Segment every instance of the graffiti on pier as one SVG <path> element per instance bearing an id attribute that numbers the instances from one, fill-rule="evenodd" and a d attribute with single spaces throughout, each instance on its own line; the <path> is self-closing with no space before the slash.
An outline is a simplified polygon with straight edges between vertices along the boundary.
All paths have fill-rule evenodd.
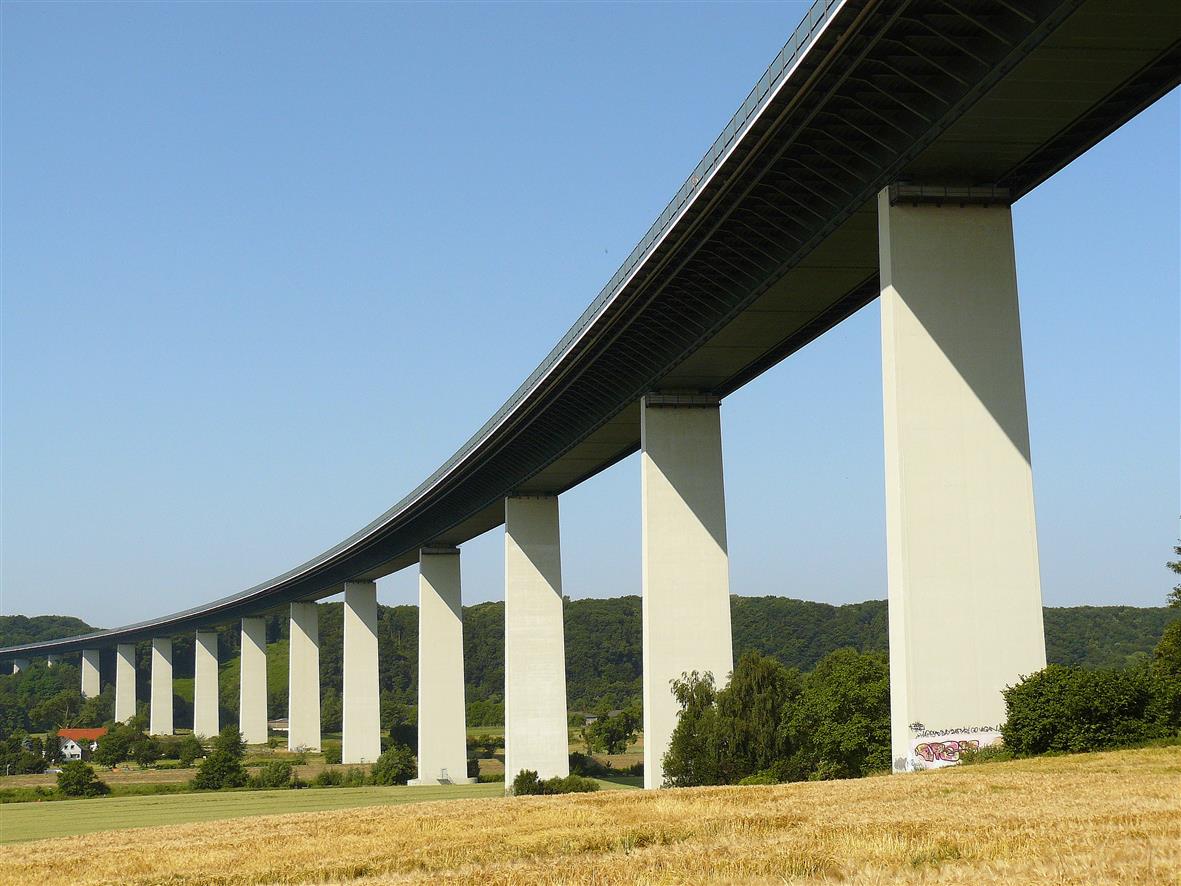
<path id="1" fill-rule="evenodd" d="M 1000 744 L 1003 739 L 995 726 L 985 726 L 938 730 L 923 729 L 913 736 L 911 743 L 911 754 L 909 760 L 900 759 L 903 766 L 896 765 L 895 769 L 908 770 L 935 768 L 958 764 L 964 752 Z"/>
<path id="2" fill-rule="evenodd" d="M 977 750 L 980 746 L 979 740 L 974 739 L 956 740 L 929 742 L 923 742 L 915 746 L 914 753 L 928 763 L 932 763 L 937 761 L 953 763 L 959 761 L 961 752 L 965 750 Z"/>

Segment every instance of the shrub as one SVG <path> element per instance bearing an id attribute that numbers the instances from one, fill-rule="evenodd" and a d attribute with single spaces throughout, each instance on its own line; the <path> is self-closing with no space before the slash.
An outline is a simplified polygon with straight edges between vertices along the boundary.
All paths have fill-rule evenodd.
<path id="1" fill-rule="evenodd" d="M 215 749 L 202 762 L 192 783 L 195 789 L 217 790 L 224 788 L 244 786 L 248 779 L 247 774 L 241 763 L 240 759 L 225 749 Z"/>
<path id="2" fill-rule="evenodd" d="M 350 767 L 344 775 L 341 784 L 346 787 L 357 787 L 364 786 L 368 780 L 364 770 L 356 767 Z"/>
<path id="3" fill-rule="evenodd" d="M 486 773 L 482 773 L 477 777 L 479 783 L 503 783 L 505 780 L 505 773 L 503 772 Z"/>
<path id="4" fill-rule="evenodd" d="M 405 785 L 416 773 L 416 761 L 413 753 L 407 746 L 395 744 L 381 754 L 377 761 L 372 766 L 371 775 L 374 785 Z"/>
<path id="5" fill-rule="evenodd" d="M 1013 752 L 1002 744 L 997 744 L 976 748 L 963 748 L 959 754 L 959 760 L 964 765 L 969 765 L 1004 761 L 1013 759 Z"/>
<path id="6" fill-rule="evenodd" d="M 64 764 L 57 776 L 57 784 L 60 791 L 67 796 L 74 797 L 90 797 L 102 795 L 109 793 L 109 786 L 97 778 L 93 768 L 82 761 L 71 761 Z"/>
<path id="7" fill-rule="evenodd" d="M 129 750 L 130 759 L 142 766 L 149 766 L 156 762 L 161 756 L 160 744 L 149 736 L 143 736 L 132 741 Z"/>
<path id="8" fill-rule="evenodd" d="M 213 739 L 211 747 L 212 752 L 222 752 L 238 760 L 243 758 L 245 750 L 245 744 L 236 725 L 228 725 L 220 731 L 218 736 Z"/>
<path id="9" fill-rule="evenodd" d="M 521 770 L 513 780 L 512 791 L 513 796 L 538 795 L 550 795 L 597 791 L 601 788 L 597 781 L 576 775 L 570 775 L 566 777 L 556 777 L 544 780 L 539 779 L 537 772 L 533 770 Z"/>
<path id="10" fill-rule="evenodd" d="M 593 757 L 579 752 L 572 752 L 569 756 L 569 771 L 574 774 L 585 776 L 608 776 L 616 773 L 612 768 L 601 763 Z"/>
<path id="11" fill-rule="evenodd" d="M 479 760 L 474 758 L 467 759 L 466 774 L 467 778 L 478 778 L 480 769 Z"/>
<path id="12" fill-rule="evenodd" d="M 342 783 L 342 775 L 339 770 L 325 769 L 318 773 L 313 779 L 311 783 L 313 787 L 327 787 L 340 786 Z"/>
<path id="13" fill-rule="evenodd" d="M 1164 734 L 1168 731 L 1151 717 L 1153 682 L 1147 668 L 1136 668 L 1128 670 L 1089 669 L 1073 666 L 1050 665 L 1043 670 L 1027 677 L 1004 691 L 1008 717 L 1002 731 L 1005 746 L 1014 754 L 1024 756 L 1052 751 L 1065 752 L 1091 751 L 1142 742 Z"/>
<path id="14" fill-rule="evenodd" d="M 342 759 L 342 748 L 339 746 L 329 746 L 324 748 L 323 753 L 324 759 L 326 764 L 340 764 Z"/>
<path id="15" fill-rule="evenodd" d="M 740 779 L 738 785 L 768 785 L 780 783 L 772 769 L 765 769 Z"/>
<path id="16" fill-rule="evenodd" d="M 1155 682 L 1154 691 L 1156 698 L 1154 709 L 1155 716 L 1162 725 L 1176 729 L 1181 728 L 1181 619 L 1177 619 L 1167 626 L 1154 650 L 1151 667 L 1153 678 Z"/>
<path id="17" fill-rule="evenodd" d="M 275 789 L 292 787 L 293 767 L 287 760 L 272 760 L 264 765 L 259 772 L 251 781 L 251 786 L 260 789 Z"/>
<path id="18" fill-rule="evenodd" d="M 196 759 L 204 755 L 204 749 L 200 741 L 195 735 L 190 734 L 185 736 L 176 744 L 175 749 L 178 761 L 182 767 L 191 767 Z"/>

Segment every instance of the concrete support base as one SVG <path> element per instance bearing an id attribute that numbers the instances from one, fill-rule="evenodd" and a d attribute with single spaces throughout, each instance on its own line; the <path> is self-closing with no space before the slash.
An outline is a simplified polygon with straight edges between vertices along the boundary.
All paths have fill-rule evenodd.
<path id="1" fill-rule="evenodd" d="M 241 620 L 240 686 L 239 701 L 239 730 L 246 744 L 266 744 L 268 737 L 266 651 L 266 621 L 264 617 L 248 617 Z"/>
<path id="2" fill-rule="evenodd" d="M 419 614 L 418 722 L 418 777 L 410 784 L 468 783 L 467 774 L 466 720 L 461 593 L 460 554 L 456 548 L 427 548 L 420 551 Z"/>
<path id="3" fill-rule="evenodd" d="M 101 692 L 100 677 L 100 649 L 84 649 L 81 656 L 81 694 L 86 698 L 97 696 Z"/>
<path id="4" fill-rule="evenodd" d="M 52 668 L 56 666 L 61 660 L 61 655 L 53 654 L 49 654 L 46 659 L 47 667 Z"/>
<path id="5" fill-rule="evenodd" d="M 653 394 L 643 399 L 641 427 L 644 755 L 646 789 L 663 785 L 663 760 L 680 710 L 669 684 L 687 672 L 711 673 L 719 687 L 726 684 L 733 666 L 726 528 L 719 406 L 715 398 Z"/>
<path id="6" fill-rule="evenodd" d="M 889 601 L 892 754 L 896 772 L 940 762 L 929 746 L 943 737 L 991 742 L 1006 716 L 1001 689 L 1046 665 L 1011 213 L 1007 207 L 891 206 L 885 190 L 879 196 L 879 222 Z"/>
<path id="7" fill-rule="evenodd" d="M 290 751 L 305 750 L 318 751 L 321 745 L 318 619 L 318 607 L 316 603 L 295 602 L 290 604 L 288 747 Z"/>
<path id="8" fill-rule="evenodd" d="M 541 778 L 569 775 L 564 636 L 558 498 L 550 497 L 515 497 L 506 499 L 505 530 L 505 700 L 506 781 L 508 785 L 522 769 L 535 770 Z"/>
<path id="9" fill-rule="evenodd" d="M 194 659 L 194 704 L 193 733 L 199 736 L 214 737 L 220 730 L 219 717 L 218 648 L 218 634 L 213 631 L 197 631 L 195 636 Z"/>
<path id="10" fill-rule="evenodd" d="M 16 674 L 28 669 L 30 665 L 30 660 L 26 658 L 16 658 L 11 660 L 12 674 Z"/>
<path id="11" fill-rule="evenodd" d="M 378 615 L 376 583 L 367 581 L 346 583 L 344 587 L 343 630 L 344 651 L 343 660 L 343 696 L 342 763 L 372 763 L 381 755 L 377 633 Z"/>
<path id="12" fill-rule="evenodd" d="M 174 730 L 173 715 L 173 687 L 172 642 L 170 638 L 152 638 L 150 694 L 150 735 L 172 735 Z"/>
<path id="13" fill-rule="evenodd" d="M 136 677 L 135 648 L 134 644 L 118 644 L 116 650 L 115 708 L 114 716 L 116 721 L 123 724 L 136 715 Z"/>

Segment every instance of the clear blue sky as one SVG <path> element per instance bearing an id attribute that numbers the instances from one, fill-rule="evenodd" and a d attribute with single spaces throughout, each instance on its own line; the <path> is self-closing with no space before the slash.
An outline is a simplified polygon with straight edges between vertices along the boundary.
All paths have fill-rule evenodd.
<path id="1" fill-rule="evenodd" d="M 627 5 L 6 4 L 2 5 L 3 613 L 69 613 L 108 627 L 196 604 L 266 579 L 332 545 L 387 508 L 442 462 L 489 416 L 562 335 L 658 214 L 793 29 L 807 4 Z M 1179 99 L 1172 94 L 1014 207 L 1044 594 L 1047 604 L 1161 604 L 1171 583 L 1163 565 L 1179 529 L 1179 390 Z M 879 312 L 876 303 L 726 400 L 723 416 L 733 591 L 839 602 L 885 597 Z M 639 475 L 634 457 L 562 497 L 564 581 L 572 597 L 639 593 Z M 464 546 L 465 600 L 502 598 L 502 534 L 498 530 Z M 383 602 L 415 600 L 416 569 L 382 580 Z"/>

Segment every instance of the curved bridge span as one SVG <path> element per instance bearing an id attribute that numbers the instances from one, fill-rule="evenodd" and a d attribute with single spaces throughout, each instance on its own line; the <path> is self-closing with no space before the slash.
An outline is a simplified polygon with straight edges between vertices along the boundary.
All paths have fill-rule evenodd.
<path id="1" fill-rule="evenodd" d="M 705 156 L 605 288 L 520 388 L 458 452 L 394 507 L 334 548 L 264 583 L 191 609 L 84 636 L 0 649 L 3 660 L 75 653 L 248 619 L 292 604 L 293 636 L 298 606 L 370 582 L 422 561 L 424 587 L 458 603 L 458 575 L 432 578 L 428 560 L 508 521 L 509 590 L 514 551 L 524 554 L 522 569 L 560 598 L 560 568 L 550 576 L 535 550 L 557 548 L 556 496 L 644 447 L 645 732 L 660 739 L 661 655 L 675 674 L 700 663 L 693 653 L 664 648 L 656 620 L 665 605 L 690 611 L 672 622 L 717 669 L 728 670 L 729 640 L 698 636 L 706 623 L 729 617 L 718 608 L 728 593 L 716 402 L 882 295 L 892 645 L 895 759 L 905 758 L 910 725 L 983 727 L 985 705 L 960 715 L 912 673 L 920 648 L 934 644 L 916 611 L 924 594 L 946 593 L 949 582 L 980 595 L 973 643 L 995 643 L 1013 632 L 1006 617 L 1037 621 L 1017 639 L 1021 667 L 1037 666 L 1040 605 L 1009 205 L 1178 84 L 1181 74 L 1181 8 L 1172 0 L 1031 0 L 818 0 Z M 968 565 L 964 574 L 948 574 L 938 551 L 961 544 L 999 546 L 998 563 Z M 515 644 L 523 666 L 544 657 L 533 632 Z M 982 675 L 983 696 L 998 695 L 1001 673 Z M 968 626 L 943 626 L 958 646 Z M 989 605 L 1019 614 L 993 618 Z M 940 415 L 942 430 L 917 415 Z M 515 626 L 508 625 L 510 671 Z"/>

